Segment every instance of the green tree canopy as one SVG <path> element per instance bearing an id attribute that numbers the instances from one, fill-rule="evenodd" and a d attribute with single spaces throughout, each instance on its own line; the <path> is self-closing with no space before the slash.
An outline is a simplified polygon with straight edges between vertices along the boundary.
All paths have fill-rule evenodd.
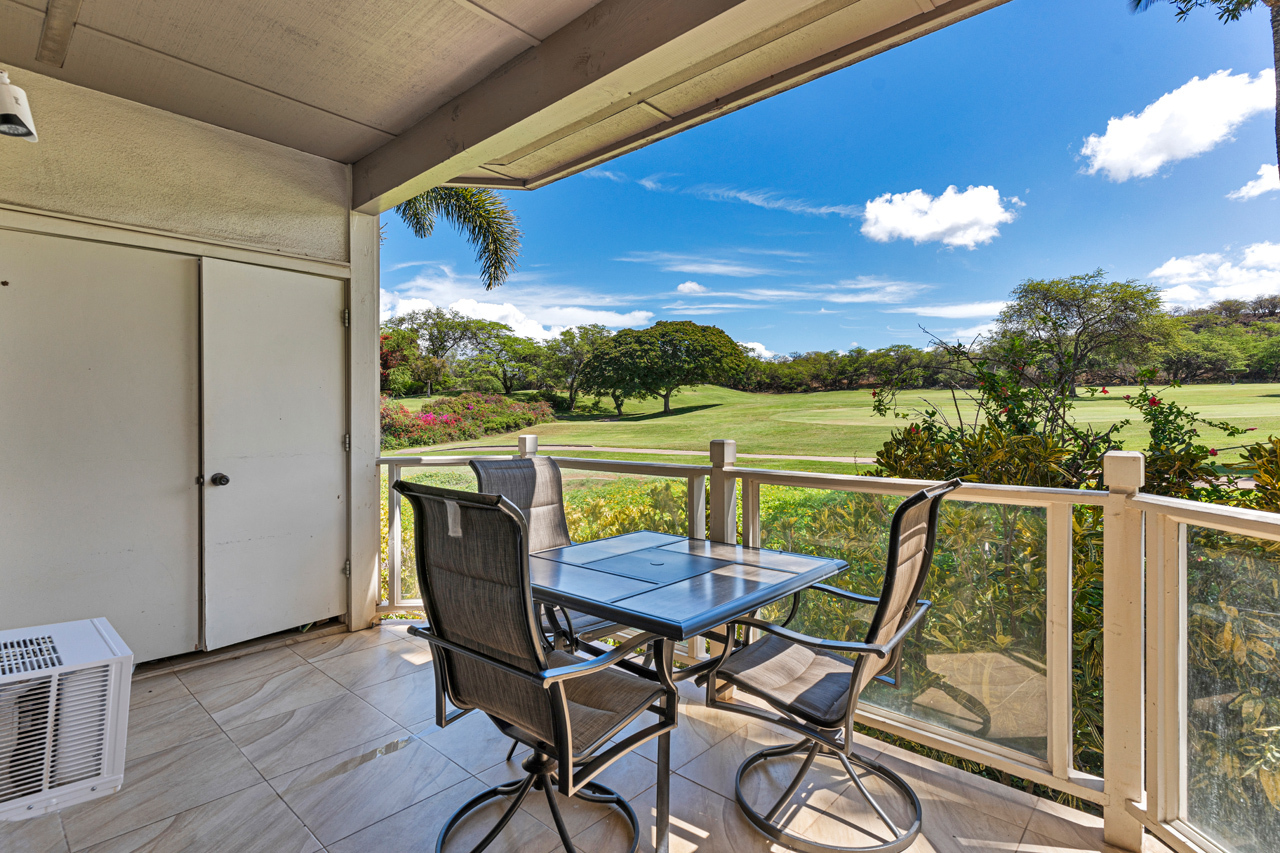
<path id="1" fill-rule="evenodd" d="M 588 324 L 567 329 L 546 344 L 548 355 L 548 368 L 554 379 L 562 383 L 568 393 L 568 410 L 572 411 L 581 388 L 581 378 L 583 369 L 594 350 L 613 335 L 607 328 L 598 324 Z"/>
<path id="2" fill-rule="evenodd" d="M 664 413 L 670 413 L 670 397 L 680 387 L 697 384 L 718 382 L 744 371 L 746 360 L 743 349 L 718 327 L 701 325 L 688 321 L 661 321 L 646 329 L 620 331 L 611 341 L 632 372 L 631 385 L 649 395 L 663 399 Z"/>
<path id="3" fill-rule="evenodd" d="M 1039 357 L 1034 368 L 1046 374 L 1057 393 L 1074 395 L 1077 378 L 1083 371 L 1103 360 L 1111 362 L 1141 362 L 1155 345 L 1169 339 L 1174 330 L 1162 307 L 1157 288 L 1131 280 L 1122 282 L 1108 281 L 1104 272 L 1100 269 L 1088 274 L 1049 280 L 1027 280 L 1018 285 L 997 321 L 998 334 L 1004 336 L 1019 335 L 1038 344 Z"/>

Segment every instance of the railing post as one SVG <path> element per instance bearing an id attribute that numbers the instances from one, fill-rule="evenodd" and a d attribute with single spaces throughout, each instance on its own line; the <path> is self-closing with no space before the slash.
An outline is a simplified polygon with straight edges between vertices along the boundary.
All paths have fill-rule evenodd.
<path id="1" fill-rule="evenodd" d="M 1104 532 L 1103 602 L 1104 780 L 1108 801 L 1104 806 L 1104 839 L 1108 845 L 1127 851 L 1142 851 L 1143 824 L 1131 814 L 1126 804 L 1143 800 L 1143 723 L 1144 585 L 1144 553 L 1142 511 L 1128 502 L 1145 484 L 1145 458 L 1141 452 L 1110 451 L 1103 458 L 1103 477 L 1112 498 L 1105 509 Z"/>
<path id="2" fill-rule="evenodd" d="M 538 436 L 535 434 L 523 434 L 518 436 L 517 441 L 518 454 L 520 458 L 529 458 L 537 455 L 538 447 Z"/>
<path id="3" fill-rule="evenodd" d="M 687 501 L 688 537 L 692 539 L 706 539 L 706 475 L 696 475 L 688 478 L 687 485 Z"/>
<path id="4" fill-rule="evenodd" d="M 388 605 L 399 606 L 401 598 L 401 568 L 402 564 L 401 509 L 400 494 L 390 487 L 400 478 L 401 466 L 392 463 L 387 466 L 388 548 Z"/>
<path id="5" fill-rule="evenodd" d="M 711 473 L 710 540 L 718 542 L 736 544 L 737 540 L 736 507 L 736 478 L 723 470 L 727 467 L 733 467 L 736 462 L 736 440 L 714 440 L 710 443 Z"/>

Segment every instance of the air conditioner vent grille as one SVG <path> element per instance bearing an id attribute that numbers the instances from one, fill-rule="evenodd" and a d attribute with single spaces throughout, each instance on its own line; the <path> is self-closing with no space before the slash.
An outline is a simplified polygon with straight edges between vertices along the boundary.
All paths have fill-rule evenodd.
<path id="1" fill-rule="evenodd" d="M 53 637 L 45 635 L 4 641 L 0 641 L 0 675 L 11 675 L 54 668 L 62 666 L 62 661 Z"/>

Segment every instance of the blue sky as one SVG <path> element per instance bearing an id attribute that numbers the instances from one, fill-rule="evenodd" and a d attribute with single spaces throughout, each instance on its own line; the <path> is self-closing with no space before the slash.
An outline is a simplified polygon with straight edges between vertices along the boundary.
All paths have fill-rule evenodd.
<path id="1" fill-rule="evenodd" d="M 920 326 L 945 337 L 972 336 L 990 321 L 1013 286 L 1026 278 L 1050 278 L 1103 269 L 1118 279 L 1136 278 L 1159 286 L 1170 304 L 1191 305 L 1280 291 L 1280 178 L 1276 178 L 1271 41 L 1263 6 L 1238 23 L 1223 25 L 1204 9 L 1179 24 L 1166 4 L 1132 16 L 1125 0 L 1016 0 L 994 10 L 533 193 L 506 193 L 525 234 L 520 270 L 502 289 L 484 292 L 468 244 L 445 226 L 427 241 L 414 238 L 392 212 L 383 216 L 387 237 L 382 252 L 383 316 L 433 304 L 509 323 L 520 333 L 544 337 L 565 326 L 597 321 L 615 328 L 673 318 L 712 323 L 770 353 L 927 343 Z"/>

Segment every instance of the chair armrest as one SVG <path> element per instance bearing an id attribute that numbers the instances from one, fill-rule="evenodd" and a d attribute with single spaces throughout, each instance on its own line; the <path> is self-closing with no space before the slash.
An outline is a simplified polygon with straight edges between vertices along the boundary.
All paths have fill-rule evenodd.
<path id="1" fill-rule="evenodd" d="M 831 652 L 840 652 L 864 654 L 871 654 L 881 659 L 887 658 L 892 651 L 912 629 L 916 627 L 931 606 L 931 601 L 920 600 L 915 612 L 889 640 L 881 644 L 870 644 L 862 642 L 840 641 L 813 637 L 752 617 L 744 617 L 734 620 L 734 624 L 745 625 L 780 637 L 794 643 L 808 647 Z"/>
<path id="2" fill-rule="evenodd" d="M 539 676 L 543 684 L 550 684 L 583 676 L 609 667 L 641 647 L 661 638 L 657 634 L 645 633 L 628 639 L 608 653 L 581 663 L 543 671 Z"/>
<path id="3" fill-rule="evenodd" d="M 848 600 L 866 604 L 878 604 L 880 600 L 878 597 L 867 596 L 848 591 L 829 585 L 817 583 L 807 588 Z"/>

